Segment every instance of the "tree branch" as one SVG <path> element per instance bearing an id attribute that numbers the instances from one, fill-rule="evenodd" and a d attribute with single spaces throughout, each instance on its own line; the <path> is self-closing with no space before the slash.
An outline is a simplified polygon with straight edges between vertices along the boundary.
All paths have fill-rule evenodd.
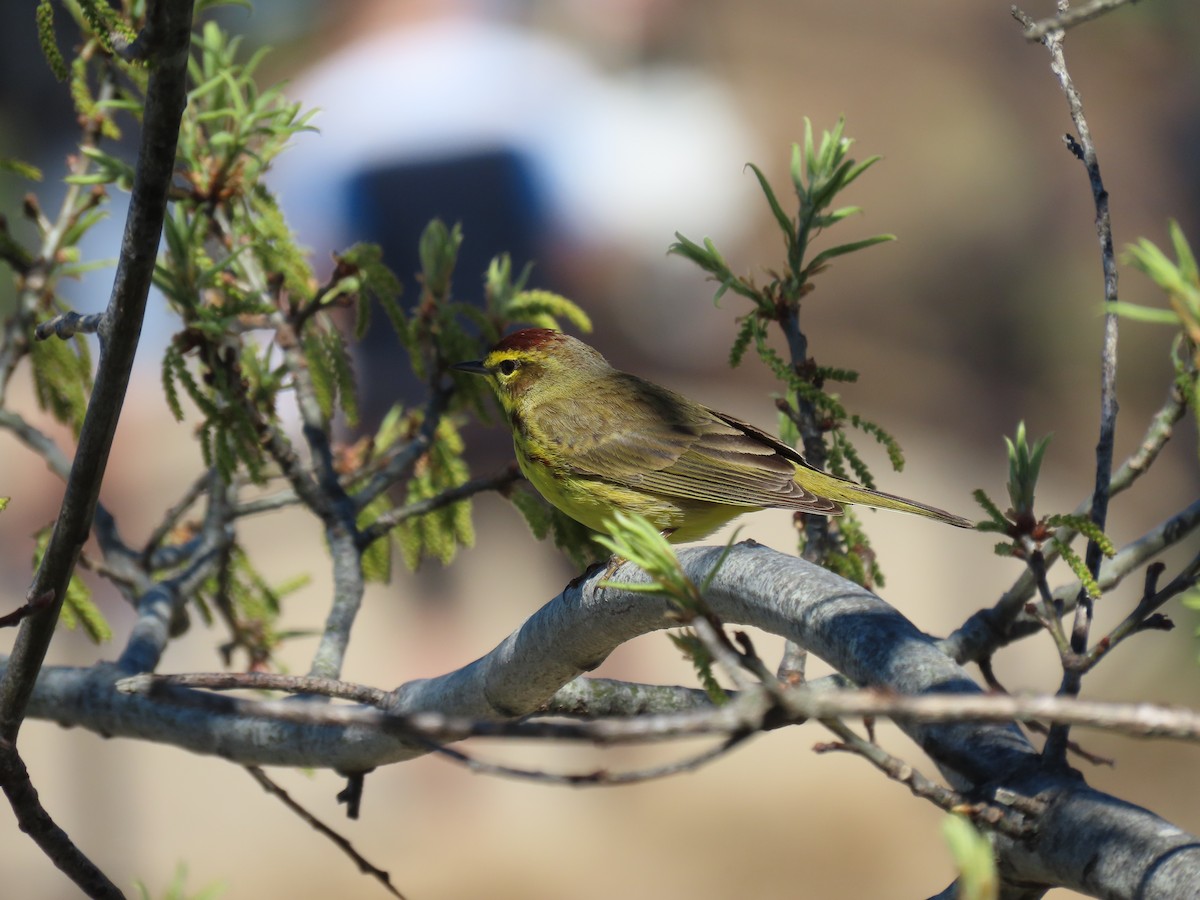
<path id="1" fill-rule="evenodd" d="M 1052 31 L 1064 31 L 1099 17 L 1119 7 L 1138 0 L 1093 0 L 1075 8 L 1063 9 L 1055 16 L 1036 21 L 1026 17 L 1021 20 L 1025 28 L 1025 38 L 1032 42 L 1042 42 Z"/>
<path id="2" fill-rule="evenodd" d="M 158 250 L 168 189 L 172 178 L 181 116 L 184 109 L 192 11 L 192 0 L 159 0 L 148 8 L 159 41 L 146 95 L 143 130 L 127 222 L 111 297 L 101 329 L 101 358 L 58 519 L 30 590 L 35 595 L 51 590 L 56 598 L 51 607 L 24 621 L 0 686 L 0 738 L 15 741 L 81 548 L 88 536 L 115 429 L 124 400 Z"/>
<path id="3" fill-rule="evenodd" d="M 429 714 L 495 722 L 545 710 L 563 685 L 600 664 L 618 644 L 640 634 L 677 624 L 666 602 L 654 596 L 595 587 L 605 574 L 597 573 L 552 600 L 491 652 L 454 673 L 407 683 L 393 693 L 391 708 L 398 720 L 377 711 L 280 701 L 263 704 L 167 688 L 168 702 L 111 689 L 120 674 L 110 667 L 87 671 L 50 668 L 40 680 L 31 711 L 36 715 L 113 734 L 166 742 L 244 763 L 332 767 L 344 772 L 361 771 L 428 753 L 427 739 L 413 737 L 411 727 Z M 1200 841 L 1146 811 L 1085 787 L 1075 773 L 1044 770 L 1036 752 L 1008 719 L 1002 724 L 951 720 L 933 723 L 900 718 L 900 726 L 936 762 L 952 788 L 966 796 L 1036 798 L 1046 806 L 1032 837 L 1020 842 L 996 837 L 1002 868 L 1008 877 L 1093 891 L 1102 883 L 1108 897 L 1170 897 L 1200 879 Z M 704 596 L 723 621 L 756 626 L 791 639 L 858 683 L 928 703 L 944 697 L 965 703 L 1022 703 L 1030 698 L 985 698 L 967 673 L 942 653 L 935 642 L 874 594 L 821 568 L 748 542 L 734 547 Z M 689 577 L 701 584 L 723 551 L 720 547 L 682 550 L 680 559 Z M 613 577 L 640 582 L 645 576 L 628 564 Z M 728 713 L 729 704 L 708 715 L 744 715 L 746 707 Z"/>

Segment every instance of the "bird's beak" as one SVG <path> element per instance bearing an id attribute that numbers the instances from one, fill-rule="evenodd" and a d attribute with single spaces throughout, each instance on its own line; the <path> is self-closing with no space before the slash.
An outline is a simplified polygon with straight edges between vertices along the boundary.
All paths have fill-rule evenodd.
<path id="1" fill-rule="evenodd" d="M 484 366 L 482 361 L 465 361 L 453 365 L 452 368 L 456 370 L 479 375 L 484 375 L 489 372 Z"/>

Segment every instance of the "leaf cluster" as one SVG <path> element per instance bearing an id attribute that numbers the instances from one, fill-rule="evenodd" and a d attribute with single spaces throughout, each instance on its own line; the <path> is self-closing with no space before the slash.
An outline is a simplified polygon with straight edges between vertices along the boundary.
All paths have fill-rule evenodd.
<path id="1" fill-rule="evenodd" d="M 1168 231 L 1175 257 L 1172 261 L 1158 246 L 1144 237 L 1126 249 L 1125 261 L 1149 277 L 1166 295 L 1168 310 L 1119 301 L 1106 304 L 1106 310 L 1136 321 L 1165 325 L 1179 330 L 1172 347 L 1172 358 L 1176 376 L 1176 383 L 1191 411 L 1200 435 L 1200 268 L 1183 231 L 1175 220 L 1169 220 Z"/>
<path id="2" fill-rule="evenodd" d="M 1079 533 L 1097 544 L 1104 557 L 1113 557 L 1116 548 L 1102 529 L 1088 517 L 1074 514 L 1056 514 L 1038 517 L 1034 508 L 1034 498 L 1043 460 L 1052 435 L 1045 435 L 1030 445 L 1023 420 L 1018 424 L 1014 438 L 1005 437 L 1009 471 L 1007 489 L 1011 504 L 1007 514 L 980 488 L 973 495 L 989 517 L 976 526 L 981 531 L 1002 533 L 1011 540 L 995 545 L 996 555 L 1027 559 L 1030 546 L 1040 547 L 1044 544 L 1065 561 L 1092 598 L 1099 598 L 1101 591 L 1085 562 L 1070 545 L 1070 540 Z"/>
<path id="3" fill-rule="evenodd" d="M 828 384 L 857 382 L 858 373 L 850 369 L 817 364 L 808 354 L 808 342 L 799 325 L 802 300 L 815 289 L 814 277 L 829 268 L 834 259 L 895 239 L 887 234 L 849 241 L 812 253 L 812 246 L 825 230 L 862 211 L 856 206 L 839 205 L 839 196 L 880 159 L 875 155 L 859 162 L 849 155 L 853 141 L 844 135 L 844 119 L 816 140 L 810 120 L 805 119 L 804 140 L 791 148 L 790 185 L 795 204 L 794 212 L 788 212 L 761 167 L 750 164 L 783 241 L 784 267 L 769 271 L 766 283 L 735 273 L 710 238 L 698 243 L 680 234 L 669 250 L 698 264 L 717 284 L 716 303 L 729 291 L 751 302 L 751 309 L 738 318 L 738 330 L 728 358 L 732 367 L 740 364 L 750 347 L 785 388 L 778 401 L 782 439 L 802 447 L 810 463 L 872 487 L 873 477 L 850 437 L 850 430 L 858 430 L 881 443 L 896 471 L 903 467 L 903 455 L 897 441 L 880 425 L 848 410 L 837 394 L 827 389 Z M 822 559 L 829 565 L 831 555 L 849 553 L 844 535 L 840 548 L 830 540 Z M 776 329 L 784 336 L 789 350 L 787 359 L 769 342 Z M 861 531 L 854 538 L 870 550 Z M 847 565 L 846 571 L 860 572 L 860 566 Z"/>

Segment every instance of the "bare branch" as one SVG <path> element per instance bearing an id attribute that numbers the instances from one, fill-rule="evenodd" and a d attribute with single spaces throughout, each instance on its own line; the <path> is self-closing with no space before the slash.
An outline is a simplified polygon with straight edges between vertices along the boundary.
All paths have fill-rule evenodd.
<path id="1" fill-rule="evenodd" d="M 220 691 L 233 690 L 267 690 L 284 691 L 295 694 L 308 694 L 351 701 L 381 708 L 386 705 L 391 696 L 388 692 L 352 683 L 327 679 L 258 672 L 224 672 L 165 675 L 143 674 L 124 679 L 116 683 L 116 689 L 123 692 L 151 695 L 162 686 L 197 688 Z"/>
<path id="2" fill-rule="evenodd" d="M 489 476 L 477 478 L 430 498 L 388 511 L 362 530 L 359 539 L 361 547 L 365 548 L 396 526 L 416 516 L 424 515 L 486 491 L 497 491 L 502 493 L 524 477 L 514 463 L 500 472 Z"/>
<path id="3" fill-rule="evenodd" d="M 35 328 L 34 335 L 37 340 L 44 340 L 52 336 L 65 340 L 73 337 L 77 334 L 94 334 L 98 332 L 104 320 L 105 314 L 101 313 L 81 315 L 73 311 L 69 311 L 40 324 Z"/>
<path id="4" fill-rule="evenodd" d="M 403 900 L 404 896 L 392 884 L 389 873 L 369 863 L 361 854 L 356 851 L 350 841 L 325 824 L 296 801 L 257 766 L 246 766 L 246 770 L 265 791 L 278 799 L 288 808 L 319 833 L 327 838 L 353 861 L 361 872 L 370 876 L 376 880 L 392 895 Z"/>
<path id="5" fill-rule="evenodd" d="M 1081 98 L 1067 69 L 1063 47 L 1063 32 L 1060 28 L 1045 33 L 1041 39 L 1051 55 L 1051 68 L 1067 100 L 1070 115 L 1078 133 L 1078 140 L 1068 135 L 1067 145 L 1085 165 L 1095 204 L 1095 225 L 1100 242 L 1105 302 L 1111 306 L 1105 318 L 1101 360 L 1100 433 L 1096 448 L 1096 469 L 1090 516 L 1099 529 L 1105 529 L 1110 491 L 1117 410 L 1116 390 L 1117 352 L 1119 320 L 1111 305 L 1118 300 L 1118 276 L 1112 236 L 1108 194 L 1103 182 L 1094 143 L 1083 110 Z M 1071 636 L 1071 649 L 1077 657 L 1087 652 L 1092 616 L 1092 602 L 1081 588 L 1077 601 Z M 1048 758 L 1062 760 L 1066 750 L 1066 729 L 1058 728 L 1051 731 L 1043 752 Z M 1060 690 L 1067 695 L 1077 695 L 1081 685 L 1081 675 L 1075 668 L 1065 666 Z M 1086 553 L 1086 564 L 1093 578 L 1098 577 L 1103 557 L 1100 547 L 1094 540 L 1089 540 Z M 1030 29 L 1027 16 L 1014 8 L 1014 16 Z"/>
<path id="6" fill-rule="evenodd" d="M 24 621 L 0 687 L 0 737 L 15 742 L 80 550 L 88 536 L 111 444 L 127 388 L 157 254 L 167 194 L 172 179 L 180 120 L 186 100 L 187 55 L 190 44 L 192 0 L 160 1 L 149 6 L 161 43 L 155 47 L 156 63 L 151 72 L 146 97 L 141 145 L 123 242 L 110 302 L 100 329 L 102 344 L 101 359 L 59 516 L 32 585 L 32 593 L 54 592 L 55 600 L 48 609 Z"/>
<path id="7" fill-rule="evenodd" d="M 1126 4 L 1137 2 L 1137 0 L 1093 0 L 1080 6 L 1061 10 L 1056 16 L 1036 21 L 1026 16 L 1019 19 L 1025 27 L 1025 38 L 1031 42 L 1039 42 L 1055 31 L 1064 31 L 1099 17 Z"/>
<path id="8" fill-rule="evenodd" d="M 0 739 L 0 780 L 22 831 L 29 835 L 46 856 L 88 896 L 94 898 L 124 898 L 123 894 L 94 863 L 77 848 L 66 833 L 53 820 L 40 803 L 38 796 L 16 747 L 10 741 Z"/>
<path id="9" fill-rule="evenodd" d="M 46 593 L 28 598 L 26 603 L 11 612 L 0 617 L 0 628 L 13 627 L 20 623 L 23 619 L 48 606 L 54 598 L 51 592 Z"/>

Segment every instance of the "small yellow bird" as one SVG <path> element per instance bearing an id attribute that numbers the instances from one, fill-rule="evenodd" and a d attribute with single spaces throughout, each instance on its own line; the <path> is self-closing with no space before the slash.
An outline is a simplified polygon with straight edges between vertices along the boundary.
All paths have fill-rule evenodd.
<path id="1" fill-rule="evenodd" d="M 503 338 L 481 360 L 455 364 L 454 369 L 487 377 L 511 426 L 517 460 L 523 473 L 543 497 L 567 515 L 594 530 L 605 532 L 605 521 L 615 509 L 641 514 L 675 543 L 699 540 L 741 514 L 766 508 L 782 508 L 825 515 L 840 515 L 842 502 L 905 511 L 966 528 L 973 527 L 968 520 L 933 507 L 869 489 L 811 467 L 795 449 L 747 423 L 705 407 L 663 387 L 611 367 L 599 352 L 573 337 L 548 329 L 525 329 Z"/>

